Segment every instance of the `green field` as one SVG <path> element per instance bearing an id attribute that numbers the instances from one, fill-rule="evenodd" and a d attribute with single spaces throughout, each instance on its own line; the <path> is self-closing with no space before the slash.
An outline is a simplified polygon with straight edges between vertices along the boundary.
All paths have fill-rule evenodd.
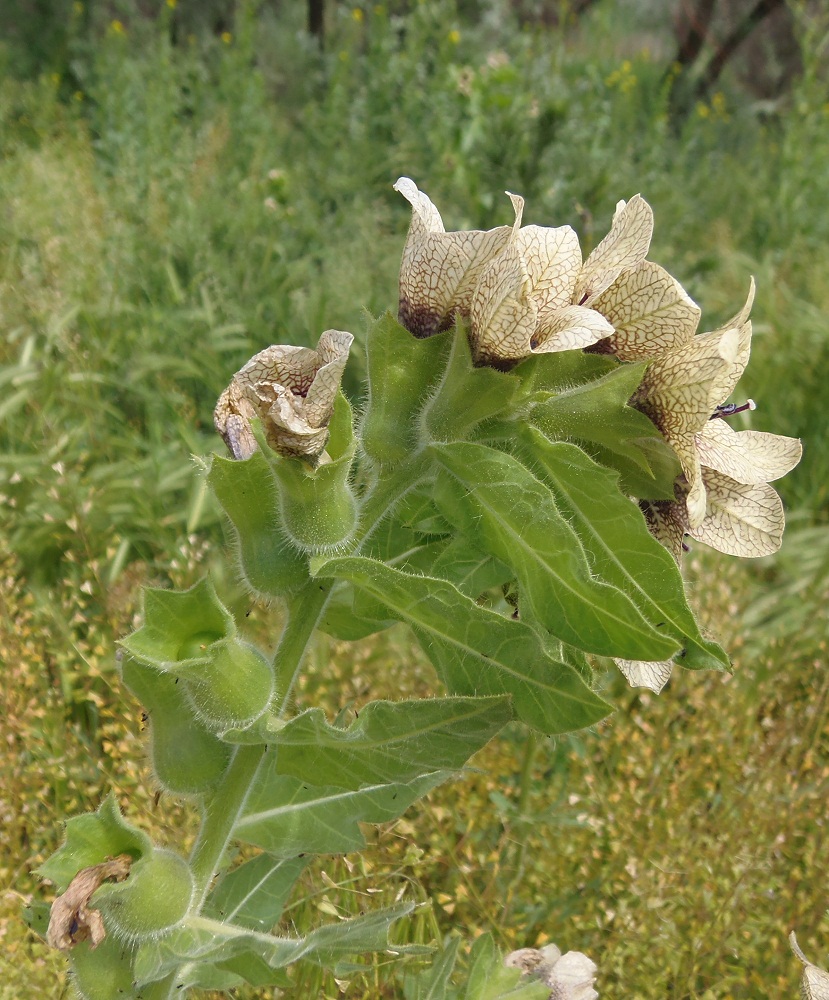
<path id="1" fill-rule="evenodd" d="M 20 915 L 27 897 L 45 895 L 32 871 L 56 848 L 64 820 L 116 790 L 126 814 L 164 842 L 180 845 L 194 829 L 188 808 L 156 797 L 143 754 L 141 708 L 119 689 L 113 642 L 135 623 L 142 583 L 187 586 L 207 572 L 253 633 L 269 645 L 279 610 L 245 605 L 224 548 L 221 520 L 191 457 L 224 450 L 212 427 L 212 407 L 234 370 L 270 343 L 313 344 L 326 327 L 364 334 L 367 317 L 396 307 L 397 271 L 411 211 L 391 187 L 399 175 L 413 176 L 457 230 L 512 223 L 506 189 L 526 196 L 528 223 L 574 226 L 588 249 L 605 234 L 617 200 L 642 192 L 657 217 L 651 257 L 667 266 L 703 309 L 703 329 L 712 329 L 742 305 L 751 275 L 757 280 L 752 361 L 738 393 L 758 401 L 750 426 L 804 439 L 804 460 L 778 487 L 789 512 L 781 554 L 752 564 L 695 548 L 686 564 L 700 618 L 734 656 L 734 675 L 680 673 L 659 698 L 630 690 L 610 668 L 602 683 L 620 711 L 596 731 L 536 744 L 517 728 L 482 753 L 465 781 L 444 787 L 394 825 L 373 832 L 365 855 L 326 858 L 310 868 L 286 917 L 299 930 L 359 908 L 364 898 L 422 900 L 405 937 L 439 946 L 445 934 L 491 931 L 504 949 L 550 941 L 588 953 L 600 966 L 600 995 L 704 1000 L 795 995 L 799 970 L 785 939 L 793 928 L 811 961 L 827 964 L 829 733 L 826 608 L 829 597 L 829 21 L 818 4 L 790 3 L 791 70 L 769 82 L 753 73 L 748 50 L 737 49 L 715 86 L 695 94 L 678 65 L 669 4 L 595 2 L 577 16 L 566 4 L 537 8 L 429 0 L 408 4 L 331 6 L 324 51 L 304 30 L 305 8 L 240 2 L 227 22 L 208 14 L 228 4 L 120 3 L 31 5 L 19 0 L 17 30 L 0 30 L 0 651 L 4 667 L 0 999 L 65 995 L 64 960 L 29 933 Z M 393 630 L 353 648 L 332 642 L 316 649 L 298 700 L 336 712 L 377 697 L 434 692 L 432 669 L 404 632 Z M 392 964 L 373 964 L 346 983 L 297 966 L 290 997 L 402 997 Z M 346 388 L 358 406 L 363 386 L 360 362 L 351 361 Z"/>

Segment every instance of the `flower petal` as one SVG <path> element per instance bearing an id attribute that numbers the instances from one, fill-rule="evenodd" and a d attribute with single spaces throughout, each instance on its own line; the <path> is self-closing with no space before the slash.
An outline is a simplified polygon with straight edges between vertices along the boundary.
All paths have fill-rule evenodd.
<path id="1" fill-rule="evenodd" d="M 333 413 L 334 402 L 338 393 L 351 346 L 354 340 L 353 335 L 346 331 L 328 330 L 321 335 L 317 349 L 318 358 L 321 363 L 306 394 L 303 407 L 305 418 L 312 427 L 327 427 Z"/>
<path id="2" fill-rule="evenodd" d="M 517 361 L 529 355 L 531 338 L 537 329 L 537 309 L 530 295 L 530 283 L 523 257 L 515 244 L 509 246 L 486 266 L 471 297 L 470 308 L 470 340 L 473 356 L 477 363 L 501 363 Z"/>
<path id="3" fill-rule="evenodd" d="M 590 308 L 571 305 L 549 315 L 544 323 L 540 322 L 531 340 L 530 345 L 534 353 L 550 353 L 585 348 L 612 334 L 613 327 L 604 316 Z"/>
<path id="4" fill-rule="evenodd" d="M 538 310 L 540 322 L 544 322 L 546 318 L 570 304 L 576 279 L 582 267 L 582 256 L 577 234 L 570 226 L 554 228 L 530 225 L 517 232 L 516 242 L 522 254 L 531 285 L 531 293 Z"/>
<path id="5" fill-rule="evenodd" d="M 726 475 L 738 482 L 746 485 L 771 482 L 785 475 L 797 465 L 802 455 L 802 445 L 798 439 L 754 430 L 736 431 L 723 419 L 709 420 L 701 432 L 696 435 L 696 444 L 701 464 Z"/>
<path id="6" fill-rule="evenodd" d="M 512 228 L 506 226 L 487 231 L 466 231 L 445 233 L 440 214 L 425 194 L 408 178 L 400 178 L 394 187 L 413 205 L 412 220 L 403 253 L 399 282 L 399 320 L 404 327 L 419 338 L 428 337 L 452 324 L 455 312 L 468 317 L 472 292 L 481 271 L 488 261 L 506 246 L 512 234 Z"/>
<path id="7" fill-rule="evenodd" d="M 620 671 L 625 677 L 631 687 L 644 687 L 658 694 L 664 688 L 671 676 L 674 665 L 672 661 L 657 661 L 653 662 L 616 659 L 615 662 Z"/>
<path id="8" fill-rule="evenodd" d="M 690 526 L 689 535 L 723 553 L 743 557 L 758 557 L 772 554 L 780 548 L 785 520 L 782 502 L 772 487 L 765 483 L 745 485 L 739 483 L 717 471 L 704 469 L 703 477 L 708 499 L 706 518 L 697 526 Z"/>
<path id="9" fill-rule="evenodd" d="M 689 344 L 656 359 L 649 365 L 632 402 L 651 419 L 677 454 L 688 484 L 687 506 L 690 525 L 697 527 L 705 514 L 705 494 L 700 475 L 700 466 L 695 435 L 705 427 L 716 407 L 724 374 L 733 366 L 739 344 L 738 331 L 726 330 L 714 336 L 697 337 Z"/>
<path id="10" fill-rule="evenodd" d="M 214 426 L 225 442 L 234 459 L 243 460 L 251 457 L 258 447 L 255 437 L 250 427 L 250 420 L 257 415 L 255 407 L 246 398 L 242 388 L 234 379 L 221 395 L 214 410 Z"/>
<path id="11" fill-rule="evenodd" d="M 752 277 L 746 302 L 740 311 L 718 330 L 701 335 L 698 340 L 702 342 L 715 341 L 729 331 L 737 331 L 737 344 L 731 366 L 723 372 L 717 384 L 715 406 L 725 402 L 732 393 L 743 374 L 750 356 L 752 333 L 752 325 L 749 318 L 755 295 L 755 284 Z"/>
<path id="12" fill-rule="evenodd" d="M 683 549 L 683 538 L 688 529 L 688 522 L 686 505 L 683 498 L 682 502 L 672 501 L 640 501 L 639 505 L 644 515 L 649 531 L 671 554 L 677 563 L 680 562 Z"/>
<path id="13" fill-rule="evenodd" d="M 399 178 L 392 188 L 402 195 L 411 204 L 413 211 L 409 234 L 409 239 L 414 235 L 419 237 L 428 233 L 444 233 L 445 229 L 442 219 L 438 210 L 426 194 L 420 191 L 413 180 L 405 176 Z"/>
<path id="14" fill-rule="evenodd" d="M 622 201 L 618 204 L 610 231 L 588 257 L 575 283 L 572 302 L 579 305 L 591 305 L 593 299 L 607 289 L 623 272 L 631 270 L 644 261 L 650 245 L 653 229 L 653 213 L 649 204 L 638 193 L 627 203 Z"/>
<path id="15" fill-rule="evenodd" d="M 698 325 L 701 310 L 690 298 L 680 284 L 663 267 L 645 260 L 636 268 L 625 273 L 593 300 L 591 307 L 606 317 L 615 329 L 614 334 L 603 342 L 602 349 L 615 354 L 622 361 L 641 361 L 650 359 L 691 342 Z"/>
<path id="16" fill-rule="evenodd" d="M 593 987 L 598 969 L 595 963 L 583 953 L 571 951 L 561 956 L 543 978 L 546 985 L 552 988 L 551 996 L 557 1000 L 595 1000 L 600 995 Z"/>

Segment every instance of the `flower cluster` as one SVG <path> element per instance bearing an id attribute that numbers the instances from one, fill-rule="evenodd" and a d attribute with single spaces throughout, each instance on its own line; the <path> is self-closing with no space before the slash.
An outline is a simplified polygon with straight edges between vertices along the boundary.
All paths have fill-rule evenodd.
<path id="1" fill-rule="evenodd" d="M 614 355 L 621 361 L 650 362 L 631 404 L 649 416 L 678 457 L 683 474 L 677 483 L 677 501 L 644 503 L 643 508 L 654 535 L 679 559 L 685 533 L 726 553 L 743 556 L 763 556 L 779 549 L 783 525 L 782 504 L 770 484 L 798 463 L 802 449 L 798 440 L 754 431 L 733 431 L 723 418 L 738 408 L 725 405 L 746 367 L 750 352 L 753 282 L 745 306 L 723 328 L 698 335 L 700 311 L 676 279 L 660 266 L 646 259 L 653 231 L 653 211 L 640 195 L 618 203 L 609 233 L 583 262 L 578 237 L 570 227 L 522 226 L 524 199 L 510 194 L 516 218 L 513 226 L 484 231 L 446 232 L 439 211 L 411 179 L 402 177 L 394 187 L 412 204 L 412 217 L 400 271 L 399 321 L 419 338 L 447 328 L 460 315 L 467 323 L 475 363 L 506 368 L 533 354 L 585 349 Z"/>
<path id="2" fill-rule="evenodd" d="M 618 204 L 610 231 L 584 262 L 576 232 L 570 227 L 522 226 L 524 199 L 510 194 L 515 216 L 514 224 L 487 231 L 446 232 L 440 214 L 428 197 L 408 178 L 400 178 L 394 187 L 412 204 L 412 218 L 400 272 L 399 321 L 416 336 L 425 337 L 449 327 L 459 315 L 468 323 L 475 362 L 506 368 L 535 353 L 549 353 L 597 345 L 624 360 L 640 360 L 646 344 L 666 350 L 685 342 L 692 336 L 701 313 L 681 287 L 661 266 L 645 261 L 653 230 L 653 212 L 640 195 Z"/>
<path id="3" fill-rule="evenodd" d="M 618 203 L 610 231 L 584 261 L 576 233 L 569 227 L 522 226 L 524 199 L 509 193 L 515 214 L 514 225 L 486 231 L 446 232 L 439 211 L 411 179 L 403 177 L 394 186 L 412 205 L 412 219 L 401 264 L 399 322 L 420 338 L 447 328 L 460 316 L 467 324 L 474 362 L 507 370 L 530 355 L 578 349 L 615 355 L 620 362 L 648 362 L 642 381 L 629 403 L 647 415 L 676 454 L 682 471 L 675 484 L 675 501 L 639 498 L 650 531 L 680 561 L 686 534 L 727 554 L 749 557 L 769 555 L 780 547 L 784 522 L 783 505 L 770 483 L 790 471 L 801 459 L 799 440 L 751 430 L 734 431 L 724 418 L 755 405 L 738 406 L 727 402 L 745 370 L 750 354 L 752 328 L 749 317 L 754 295 L 753 281 L 744 307 L 722 328 L 698 334 L 701 311 L 677 281 L 662 267 L 646 259 L 653 230 L 653 211 L 640 195 Z M 630 683 L 660 690 L 669 678 L 673 664 L 617 660 Z"/>

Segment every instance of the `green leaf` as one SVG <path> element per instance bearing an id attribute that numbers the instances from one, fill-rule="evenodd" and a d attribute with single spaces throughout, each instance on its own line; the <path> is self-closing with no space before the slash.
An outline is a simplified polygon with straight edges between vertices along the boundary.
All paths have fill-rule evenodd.
<path id="1" fill-rule="evenodd" d="M 237 960 L 248 955 L 255 960 L 252 964 L 256 974 L 261 976 L 261 962 L 271 969 L 280 969 L 303 958 L 329 968 L 345 956 L 370 952 L 385 951 L 391 947 L 388 937 L 390 924 L 413 911 L 413 903 L 400 903 L 394 906 L 319 928 L 300 938 L 277 937 L 201 916 L 189 917 L 183 924 L 161 939 L 140 945 L 135 957 L 135 976 L 140 985 L 156 981 L 186 963 L 232 964 L 234 973 L 244 976 L 245 963 Z M 404 946 L 393 946 L 396 952 L 411 950 Z"/>
<path id="2" fill-rule="evenodd" d="M 317 785 L 280 773 L 278 752 L 269 751 L 262 763 L 245 804 L 245 811 L 234 828 L 234 836 L 283 858 L 305 853 L 339 853 L 362 848 L 365 844 L 359 823 L 382 823 L 397 818 L 415 801 L 452 776 L 450 771 L 437 771 L 420 775 L 407 782 L 380 782 L 354 790 L 331 785 Z"/>
<path id="3" fill-rule="evenodd" d="M 277 484 L 266 458 L 260 450 L 246 460 L 240 461 L 214 456 L 207 480 L 229 521 L 242 577 L 253 592 L 264 597 L 277 597 L 294 592 L 308 579 L 307 558 L 291 545 L 281 525 Z"/>
<path id="4" fill-rule="evenodd" d="M 162 670 L 170 670 L 204 661 L 206 646 L 218 640 L 236 635 L 236 625 L 229 611 L 221 604 L 211 582 L 205 578 L 186 591 L 146 588 L 144 592 L 144 625 L 121 641 L 121 645 L 140 661 Z"/>
<path id="5" fill-rule="evenodd" d="M 432 565 L 430 574 L 447 580 L 452 583 L 463 593 L 475 599 L 486 591 L 510 581 L 514 575 L 508 566 L 496 559 L 489 553 L 476 551 L 465 538 L 459 537 L 451 540 L 443 549 Z"/>
<path id="6" fill-rule="evenodd" d="M 645 364 L 619 365 L 601 378 L 568 388 L 535 404 L 530 410 L 528 421 L 552 440 L 575 439 L 600 449 L 602 460 L 630 478 L 636 485 L 636 495 L 651 499 L 673 499 L 673 481 L 680 471 L 678 462 L 655 426 L 644 414 L 627 404 L 642 379 Z"/>
<path id="7" fill-rule="evenodd" d="M 513 370 L 513 374 L 521 379 L 523 396 L 528 396 L 532 393 L 552 393 L 557 394 L 588 382 L 592 382 L 617 369 L 619 365 L 615 358 L 574 350 L 544 354 L 536 354 L 524 360 Z"/>
<path id="8" fill-rule="evenodd" d="M 530 444 L 534 467 L 539 468 L 552 491 L 558 508 L 579 536 L 590 558 L 593 571 L 628 595 L 650 623 L 678 642 L 687 651 L 680 661 L 684 666 L 702 669 L 721 669 L 729 665 L 728 657 L 716 643 L 703 639 L 686 599 L 684 585 L 676 563 L 668 552 L 650 533 L 638 507 L 618 491 L 616 474 L 595 463 L 576 446 L 562 442 L 552 443 L 536 431 L 528 430 L 526 436 Z"/>
<path id="9" fill-rule="evenodd" d="M 418 341 L 387 312 L 368 331 L 366 344 L 369 397 L 361 428 L 362 447 L 368 455 L 381 464 L 391 466 L 405 462 L 419 446 L 419 415 L 425 399 L 444 369 L 449 340 L 445 334 Z"/>
<path id="10" fill-rule="evenodd" d="M 331 560 L 322 566 L 318 575 L 349 579 L 385 603 L 397 618 L 408 623 L 452 694 L 481 696 L 511 694 L 516 714 L 522 721 L 546 734 L 562 733 L 588 727 L 607 715 L 611 707 L 598 696 L 569 664 L 556 660 L 547 652 L 540 637 L 525 623 L 511 620 L 480 606 L 447 581 L 406 573 L 361 556 Z"/>
<path id="11" fill-rule="evenodd" d="M 473 367 L 468 337 L 463 323 L 459 320 L 454 333 L 450 355 L 440 381 L 424 407 L 422 420 L 428 441 L 452 441 L 465 439 L 478 424 L 508 409 L 517 397 L 521 387 L 520 379 L 489 367 Z"/>
<path id="12" fill-rule="evenodd" d="M 209 895 L 202 915 L 258 931 L 268 931 L 278 923 L 287 900 L 300 874 L 311 861 L 311 857 L 278 858 L 264 853 L 225 873 Z"/>
<path id="13" fill-rule="evenodd" d="M 152 842 L 147 835 L 124 820 L 119 809 L 114 794 L 109 794 L 95 813 L 89 813 L 69 819 L 66 824 L 64 844 L 38 869 L 38 874 L 52 882 L 61 892 L 65 892 L 70 882 L 80 869 L 101 863 L 110 858 L 126 853 L 138 859 L 152 850 Z"/>
<path id="14" fill-rule="evenodd" d="M 591 653 L 641 660 L 662 660 L 676 653 L 679 644 L 652 628 L 628 596 L 595 574 L 578 536 L 557 507 L 548 487 L 537 479 L 515 458 L 479 444 L 457 443 L 433 448 L 443 469 L 436 484 L 436 497 L 445 515 L 476 544 L 513 568 L 519 582 L 522 605 L 533 619 L 563 641 Z"/>
<path id="15" fill-rule="evenodd" d="M 455 967 L 460 940 L 456 937 L 449 940 L 445 947 L 436 955 L 431 966 L 414 975 L 410 974 L 404 975 L 404 1000 L 455 1000 L 457 992 L 451 985 L 451 977 Z"/>
<path id="16" fill-rule="evenodd" d="M 512 717 L 509 699 L 502 698 L 462 698 L 424 699 L 396 702 L 375 701 L 361 709 L 359 716 L 346 730 L 329 725 L 321 709 L 310 709 L 288 722 L 273 740 L 278 771 L 309 782 L 323 775 L 327 784 L 355 790 L 366 784 L 409 781 L 430 771 L 459 769 L 475 753 L 489 742 Z"/>
<path id="17" fill-rule="evenodd" d="M 319 626 L 322 631 L 335 638 L 347 641 L 355 641 L 384 630 L 394 624 L 394 620 L 389 618 L 385 606 L 364 592 L 343 581 L 335 587 Z"/>

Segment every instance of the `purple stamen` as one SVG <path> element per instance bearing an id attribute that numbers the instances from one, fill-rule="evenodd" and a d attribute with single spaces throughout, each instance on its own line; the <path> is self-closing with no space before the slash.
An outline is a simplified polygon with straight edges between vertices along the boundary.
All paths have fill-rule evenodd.
<path id="1" fill-rule="evenodd" d="M 757 405 L 752 399 L 748 399 L 746 403 L 739 405 L 732 403 L 718 405 L 714 414 L 709 419 L 725 418 L 747 410 L 752 411 L 756 409 Z"/>

